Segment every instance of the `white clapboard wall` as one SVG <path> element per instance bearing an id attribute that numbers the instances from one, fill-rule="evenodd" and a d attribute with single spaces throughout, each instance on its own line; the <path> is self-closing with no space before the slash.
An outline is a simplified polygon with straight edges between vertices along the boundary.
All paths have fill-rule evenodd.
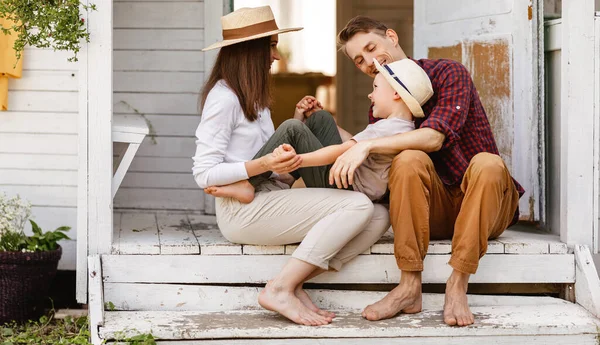
<path id="1" fill-rule="evenodd" d="M 66 61 L 71 54 L 49 50 L 27 48 L 23 55 L 24 61 L 22 78 L 9 80 L 9 111 L 0 112 L 0 193 L 5 193 L 10 197 L 17 195 L 32 202 L 33 208 L 32 218 L 45 230 L 65 225 L 73 228 L 68 234 L 74 240 L 63 242 L 64 253 L 60 265 L 61 269 L 75 269 L 76 209 L 77 181 L 77 125 L 78 103 L 78 64 Z"/>
<path id="2" fill-rule="evenodd" d="M 151 135 L 144 140 L 114 200 L 114 208 L 202 210 L 204 206 L 203 193 L 196 185 L 191 174 L 192 158 L 195 151 L 195 130 L 200 120 L 197 108 L 198 94 L 204 80 L 204 55 L 201 51 L 204 45 L 204 2 L 196 0 L 130 1 L 114 0 L 114 100 L 114 114 L 144 114 L 151 127 Z"/>

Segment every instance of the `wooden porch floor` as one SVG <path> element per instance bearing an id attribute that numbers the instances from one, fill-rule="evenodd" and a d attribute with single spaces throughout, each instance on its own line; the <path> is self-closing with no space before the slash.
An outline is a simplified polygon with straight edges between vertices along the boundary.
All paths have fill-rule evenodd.
<path id="1" fill-rule="evenodd" d="M 121 211 L 114 213 L 114 228 L 112 254 L 133 255 L 137 254 L 196 255 L 290 255 L 298 245 L 264 246 L 234 244 L 226 240 L 221 234 L 216 223 L 216 216 L 177 212 L 147 212 Z M 565 243 L 560 242 L 559 236 L 542 232 L 531 227 L 516 225 L 507 230 L 497 239 L 489 242 L 488 254 L 566 254 L 570 251 Z M 393 234 L 390 229 L 383 237 L 364 254 L 393 254 Z M 451 254 L 451 244 L 449 240 L 431 242 L 428 251 L 429 255 Z"/>

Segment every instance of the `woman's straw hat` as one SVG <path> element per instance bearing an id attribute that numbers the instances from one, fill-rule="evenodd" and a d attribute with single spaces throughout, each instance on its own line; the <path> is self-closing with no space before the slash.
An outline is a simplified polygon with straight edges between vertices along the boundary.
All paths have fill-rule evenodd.
<path id="1" fill-rule="evenodd" d="M 375 58 L 374 63 L 378 71 L 385 77 L 387 81 L 400 96 L 415 117 L 424 118 L 424 113 L 421 106 L 427 102 L 434 93 L 430 79 L 425 71 L 411 59 L 406 58 L 382 66 Z"/>
<path id="2" fill-rule="evenodd" d="M 276 34 L 302 30 L 302 27 L 279 29 L 275 21 L 271 8 L 268 6 L 253 8 L 241 8 L 231 13 L 221 17 L 223 41 L 215 43 L 201 50 L 206 51 L 231 45 L 242 42 L 269 36 Z"/>

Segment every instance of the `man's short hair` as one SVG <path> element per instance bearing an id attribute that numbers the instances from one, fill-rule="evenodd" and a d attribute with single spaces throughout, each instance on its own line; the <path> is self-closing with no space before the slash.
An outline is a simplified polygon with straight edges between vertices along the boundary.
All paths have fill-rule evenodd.
<path id="1" fill-rule="evenodd" d="M 340 47 L 344 45 L 354 36 L 358 33 L 367 33 L 374 32 L 384 37 L 386 31 L 389 30 L 387 26 L 381 22 L 366 16 L 356 16 L 349 21 L 344 28 L 340 31 L 338 35 L 337 42 Z"/>

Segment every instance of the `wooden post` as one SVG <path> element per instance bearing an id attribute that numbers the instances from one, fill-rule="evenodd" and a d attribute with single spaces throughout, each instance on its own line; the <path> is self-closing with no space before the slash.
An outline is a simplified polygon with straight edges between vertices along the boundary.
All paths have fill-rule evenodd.
<path id="1" fill-rule="evenodd" d="M 594 68 L 594 0 L 562 1 L 562 26 L 561 111 L 561 135 L 560 200 L 560 232 L 561 240 L 571 245 L 580 244 L 594 247 L 594 209 L 597 205 L 598 200 L 594 193 L 594 150 L 594 97 L 595 93 Z"/>
<path id="2" fill-rule="evenodd" d="M 113 1 L 109 0 L 97 4 L 97 10 L 87 13 L 87 24 L 90 35 L 90 43 L 83 44 L 80 63 L 81 81 L 80 88 L 79 137 L 78 223 L 78 241 L 82 241 L 78 248 L 78 286 L 77 297 L 80 302 L 85 300 L 87 272 L 85 263 L 88 255 L 110 253 L 112 242 L 113 223 L 111 186 L 112 182 L 112 115 L 113 103 L 112 99 L 113 91 L 112 83 L 113 69 L 112 59 Z"/>

